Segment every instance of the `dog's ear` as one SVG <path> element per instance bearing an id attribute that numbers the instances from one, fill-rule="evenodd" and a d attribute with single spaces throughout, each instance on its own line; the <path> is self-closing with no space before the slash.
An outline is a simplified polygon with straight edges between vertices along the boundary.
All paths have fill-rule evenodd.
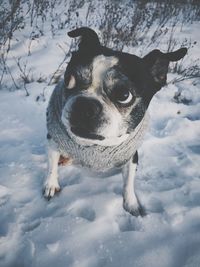
<path id="1" fill-rule="evenodd" d="M 166 84 L 168 68 L 170 60 L 171 61 L 177 61 L 184 57 L 185 56 L 187 52 L 187 48 L 180 48 L 180 49 L 173 52 L 165 53 L 163 53 L 159 50 L 154 50 L 145 56 L 143 59 L 152 76 L 154 80 L 158 86 L 158 90 L 159 89 Z"/>
<path id="2" fill-rule="evenodd" d="M 73 38 L 76 37 L 81 37 L 81 40 L 79 44 L 79 50 L 84 52 L 87 51 L 96 51 L 100 46 L 100 42 L 98 36 L 95 31 L 87 27 L 80 27 L 82 28 L 78 28 L 69 32 L 68 33 L 69 36 Z"/>

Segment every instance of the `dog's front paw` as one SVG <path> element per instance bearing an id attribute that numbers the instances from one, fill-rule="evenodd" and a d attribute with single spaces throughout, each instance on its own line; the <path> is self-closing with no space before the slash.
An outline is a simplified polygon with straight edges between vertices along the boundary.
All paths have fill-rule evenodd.
<path id="1" fill-rule="evenodd" d="M 58 183 L 54 183 L 49 180 L 50 181 L 47 181 L 44 187 L 44 197 L 48 199 L 49 201 L 56 193 L 60 192 L 61 188 L 60 190 L 60 187 Z"/>
<path id="2" fill-rule="evenodd" d="M 132 215 L 138 217 L 138 216 L 142 216 L 142 217 L 146 215 L 145 209 L 142 206 L 142 205 L 137 202 L 129 202 L 124 200 L 123 203 L 123 205 L 124 209 Z"/>

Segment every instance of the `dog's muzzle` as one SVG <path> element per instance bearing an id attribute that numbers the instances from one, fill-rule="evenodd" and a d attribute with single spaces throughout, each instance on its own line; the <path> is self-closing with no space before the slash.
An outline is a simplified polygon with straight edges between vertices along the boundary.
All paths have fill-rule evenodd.
<path id="1" fill-rule="evenodd" d="M 80 96 L 81 97 L 77 97 L 71 107 L 70 118 L 69 120 L 71 128 L 71 131 L 76 135 L 83 138 L 92 139 L 103 140 L 104 138 L 103 136 L 96 134 L 98 128 L 100 127 L 102 119 L 102 112 L 103 108 L 101 103 L 97 100 L 93 98 L 91 98 Z"/>

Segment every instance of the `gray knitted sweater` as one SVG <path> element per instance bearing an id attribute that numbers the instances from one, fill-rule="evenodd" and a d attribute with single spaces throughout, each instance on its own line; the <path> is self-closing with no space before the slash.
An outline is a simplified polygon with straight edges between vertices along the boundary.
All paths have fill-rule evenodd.
<path id="1" fill-rule="evenodd" d="M 116 167 L 120 167 L 126 163 L 132 156 L 136 151 L 140 145 L 146 129 L 148 121 L 146 114 L 144 117 L 135 129 L 128 137 L 125 141 L 118 145 L 112 146 L 103 146 L 95 144 L 87 145 L 83 145 L 76 143 L 74 139 L 68 134 L 67 130 L 61 120 L 62 110 L 64 106 L 64 83 L 60 82 L 55 88 L 50 100 L 47 111 L 47 126 L 48 132 L 53 140 L 56 144 L 59 151 L 63 156 L 69 157 L 73 159 L 73 163 L 89 168 L 95 171 L 99 171 L 101 172 L 108 171 Z"/>

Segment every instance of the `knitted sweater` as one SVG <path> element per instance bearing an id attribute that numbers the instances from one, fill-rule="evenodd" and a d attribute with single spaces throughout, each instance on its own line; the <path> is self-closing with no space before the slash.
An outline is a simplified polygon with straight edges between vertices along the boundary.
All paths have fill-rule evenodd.
<path id="1" fill-rule="evenodd" d="M 55 142 L 60 153 L 64 156 L 72 158 L 74 164 L 80 165 L 84 167 L 87 167 L 95 171 L 104 172 L 123 165 L 134 155 L 140 145 L 146 129 L 148 121 L 146 114 L 143 119 L 125 141 L 118 145 L 108 146 L 103 146 L 95 144 L 85 145 L 78 144 L 69 134 L 67 130 L 61 120 L 62 110 L 64 106 L 66 97 L 64 94 L 64 85 L 62 81 L 55 88 L 50 100 L 47 111 L 47 126 L 48 132 L 53 140 Z"/>

